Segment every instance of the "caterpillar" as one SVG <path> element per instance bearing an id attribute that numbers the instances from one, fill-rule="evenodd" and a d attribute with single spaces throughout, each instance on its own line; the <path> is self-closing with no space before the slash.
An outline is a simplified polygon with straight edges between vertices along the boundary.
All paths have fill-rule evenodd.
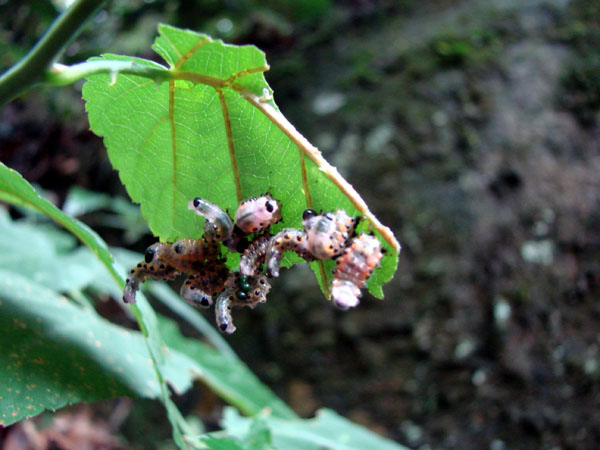
<path id="1" fill-rule="evenodd" d="M 286 228 L 274 235 L 269 234 L 267 229 L 282 220 L 281 203 L 268 194 L 242 201 L 236 211 L 234 220 L 217 205 L 197 197 L 188 204 L 188 208 L 205 218 L 203 238 L 198 239 L 184 238 L 171 243 L 155 243 L 146 250 L 143 261 L 131 270 L 123 294 L 123 300 L 127 303 L 133 303 L 140 286 L 146 279 L 169 280 L 184 273 L 187 277 L 179 291 L 183 299 L 195 306 L 207 308 L 215 302 L 215 315 L 219 329 L 224 333 L 231 334 L 236 330 L 231 313 L 233 307 L 247 306 L 253 308 L 259 303 L 265 302 L 271 287 L 266 277 L 278 277 L 281 263 L 285 251 L 292 251 L 307 261 L 333 259 L 337 262 L 331 286 L 333 303 L 343 310 L 358 305 L 362 288 L 382 259 L 383 253 L 379 240 L 368 234 L 355 235 L 359 218 L 353 218 L 341 209 L 334 212 L 318 213 L 311 209 L 305 210 L 302 216 L 303 229 Z M 231 252 L 241 254 L 239 271 L 230 271 L 221 255 L 222 244 Z M 264 263 L 266 275 L 262 273 Z"/>
<path id="2" fill-rule="evenodd" d="M 260 267 L 265 260 L 268 248 L 272 240 L 272 236 L 268 234 L 264 234 L 254 239 L 242 254 L 239 266 L 241 274 L 247 276 L 253 276 L 257 274 Z"/>
<path id="3" fill-rule="evenodd" d="M 323 260 L 334 258 L 341 253 L 348 240 L 352 235 L 358 222 L 358 218 L 352 218 L 343 210 L 338 210 L 334 213 L 330 212 L 319 214 L 310 209 L 306 209 L 303 214 L 303 225 L 306 230 L 309 251 L 315 258 Z"/>
<path id="4" fill-rule="evenodd" d="M 124 289 L 123 300 L 127 303 L 134 303 L 140 284 L 149 278 L 156 280 L 171 280 L 182 273 L 189 273 L 202 268 L 205 261 L 215 259 L 219 254 L 220 250 L 216 242 L 203 239 L 197 240 L 185 238 L 172 243 L 155 243 L 148 247 L 144 256 L 144 261 L 131 270 Z"/>
<path id="5" fill-rule="evenodd" d="M 235 225 L 246 234 L 255 234 L 263 232 L 272 225 L 281 221 L 282 217 L 280 203 L 276 200 L 268 193 L 261 196 L 251 198 L 245 201 L 242 201 L 237 210 L 235 216 Z"/>
<path id="6" fill-rule="evenodd" d="M 196 239 L 183 238 L 173 243 L 170 247 L 171 251 L 167 253 L 162 253 L 162 260 L 174 267 L 179 271 L 185 273 L 189 273 L 192 271 L 202 269 L 204 261 L 210 261 L 218 258 L 220 254 L 220 250 L 218 242 L 204 238 Z"/>
<path id="7" fill-rule="evenodd" d="M 232 272 L 228 280 L 225 289 L 217 296 L 215 308 L 215 319 L 220 330 L 224 333 L 229 334 L 233 333 L 236 329 L 232 318 L 231 311 L 234 306 L 247 306 L 253 308 L 259 303 L 266 302 L 266 297 L 271 287 L 265 276 L 260 274 L 255 277 L 247 277 L 237 272 Z"/>
<path id="8" fill-rule="evenodd" d="M 334 304 L 341 309 L 347 309 L 358 305 L 361 294 L 361 289 L 383 257 L 380 241 L 373 236 L 366 234 L 360 234 L 359 236 L 351 239 L 341 255 L 337 260 L 337 265 L 334 271 L 334 278 L 332 282 L 331 297 Z"/>
<path id="9" fill-rule="evenodd" d="M 215 204 L 200 198 L 195 198 L 188 204 L 188 208 L 197 214 L 203 216 L 206 220 L 204 226 L 204 234 L 206 238 L 218 241 L 226 241 L 231 237 L 234 227 L 233 223 L 229 215 Z"/>
<path id="10" fill-rule="evenodd" d="M 229 271 L 224 260 L 220 260 L 210 261 L 197 268 L 195 272 L 189 275 L 181 287 L 180 294 L 184 300 L 195 306 L 207 308 L 213 304 L 212 296 L 217 294 L 223 290 L 229 275 Z"/>
<path id="11" fill-rule="evenodd" d="M 144 262 L 140 262 L 137 266 L 131 269 L 124 288 L 123 299 L 125 303 L 136 303 L 136 294 L 140 286 L 148 277 L 156 280 L 170 280 L 179 275 L 179 271 L 169 264 L 165 263 L 163 259 L 164 255 L 169 253 L 171 249 L 171 244 L 165 243 L 155 243 L 146 250 Z"/>
<path id="12" fill-rule="evenodd" d="M 307 242 L 307 233 L 301 230 L 291 228 L 287 228 L 272 237 L 266 250 L 266 272 L 268 277 L 278 277 L 281 260 L 285 251 L 290 250 L 295 252 L 301 257 L 308 261 L 314 260 L 313 256 L 309 249 Z"/>

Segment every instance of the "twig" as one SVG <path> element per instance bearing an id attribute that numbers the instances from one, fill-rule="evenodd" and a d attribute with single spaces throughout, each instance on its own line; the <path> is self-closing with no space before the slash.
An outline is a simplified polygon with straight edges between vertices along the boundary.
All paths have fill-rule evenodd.
<path id="1" fill-rule="evenodd" d="M 57 18 L 45 34 L 25 57 L 0 77 L 0 106 L 2 106 L 36 84 L 44 80 L 45 74 L 47 69 L 59 55 L 64 48 L 80 31 L 82 27 L 107 0 L 78 0 Z"/>

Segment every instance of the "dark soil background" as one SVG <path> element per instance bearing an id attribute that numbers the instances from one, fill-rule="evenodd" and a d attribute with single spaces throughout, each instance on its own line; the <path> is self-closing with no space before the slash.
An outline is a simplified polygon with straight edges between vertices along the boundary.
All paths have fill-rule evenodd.
<path id="1" fill-rule="evenodd" d="M 600 443 L 600 4 L 599 0 L 433 0 L 239 2 L 113 1 L 66 51 L 65 60 L 72 63 L 105 51 L 155 58 L 150 49 L 158 21 L 191 28 L 237 43 L 253 43 L 265 51 L 272 68 L 267 77 L 283 112 L 355 186 L 382 222 L 392 227 L 403 246 L 396 278 L 386 287 L 384 302 L 366 295 L 356 311 L 339 312 L 326 303 L 306 265 L 287 270 L 275 284 L 268 305 L 236 314 L 237 332 L 228 340 L 253 370 L 301 414 L 309 418 L 319 406 L 330 407 L 361 424 L 413 448 L 509 449 L 534 448 L 593 449 Z M 72 185 L 126 197 L 99 139 L 89 131 L 78 87 L 38 88 L 0 111 L 0 159 L 61 204 Z M 0 71 L 29 49 L 57 13 L 52 3 L 45 1 L 0 2 Z M 221 405 L 199 386 L 180 403 L 214 425 Z M 90 217 L 90 223 L 112 244 L 143 250 L 152 239 L 149 235 L 125 241 L 123 231 L 97 226 Z M 151 406 L 141 401 L 122 431 L 132 446 L 145 446 L 128 428 L 152 419 Z"/>

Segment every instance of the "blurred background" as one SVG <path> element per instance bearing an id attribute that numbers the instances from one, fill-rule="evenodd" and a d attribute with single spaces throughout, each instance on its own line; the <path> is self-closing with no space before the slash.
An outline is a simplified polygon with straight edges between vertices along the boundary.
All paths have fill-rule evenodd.
<path id="1" fill-rule="evenodd" d="M 236 44 L 252 43 L 266 52 L 271 69 L 266 75 L 281 109 L 291 121 L 357 189 L 383 223 L 391 227 L 403 246 L 397 275 L 384 289 L 384 302 L 366 295 L 357 309 L 341 313 L 325 301 L 308 266 L 295 266 L 276 280 L 267 305 L 235 314 L 238 331 L 227 339 L 255 373 L 305 418 L 324 405 L 383 435 L 414 448 L 512 449 L 527 448 L 596 448 L 600 438 L 600 6 L 599 0 L 235 0 L 113 0 L 68 48 L 61 62 L 74 63 L 106 51 L 157 59 L 150 49 L 159 22 L 190 28 Z M 0 159 L 42 189 L 60 207 L 74 194 L 96 200 L 95 207 L 78 213 L 111 244 L 142 252 L 153 240 L 108 161 L 102 141 L 89 131 L 79 85 L 60 88 L 38 88 L 0 110 Z M 0 1 L 0 72 L 23 56 L 64 6 L 61 1 Z M 144 448 L 168 438 L 171 430 L 154 402 L 120 400 L 67 411 L 74 418 L 121 414 L 120 431 L 126 446 Z M 178 403 L 212 427 L 217 425 L 222 402 L 199 384 Z M 98 306 L 106 317 L 123 321 L 122 311 L 107 299 Z M 86 190 L 105 195 L 87 197 Z"/>

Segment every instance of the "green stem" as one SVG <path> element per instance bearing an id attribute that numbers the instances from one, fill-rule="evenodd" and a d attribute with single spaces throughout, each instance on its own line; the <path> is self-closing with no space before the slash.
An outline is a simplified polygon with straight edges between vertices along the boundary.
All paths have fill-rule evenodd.
<path id="1" fill-rule="evenodd" d="M 66 66 L 61 64 L 55 64 L 45 73 L 44 80 L 53 85 L 60 86 L 67 85 L 79 80 L 96 74 L 107 73 L 115 77 L 120 73 L 140 76 L 155 80 L 158 83 L 165 81 L 172 78 L 171 72 L 165 66 L 143 64 L 133 61 L 103 60 L 90 61 L 70 66 Z"/>
<path id="2" fill-rule="evenodd" d="M 59 16 L 45 34 L 25 57 L 0 77 L 0 106 L 4 105 L 37 83 L 43 80 L 47 69 L 58 56 L 62 50 L 79 32 L 87 20 L 92 17 L 99 8 L 104 4 L 107 0 L 77 0 L 73 5 Z"/>

